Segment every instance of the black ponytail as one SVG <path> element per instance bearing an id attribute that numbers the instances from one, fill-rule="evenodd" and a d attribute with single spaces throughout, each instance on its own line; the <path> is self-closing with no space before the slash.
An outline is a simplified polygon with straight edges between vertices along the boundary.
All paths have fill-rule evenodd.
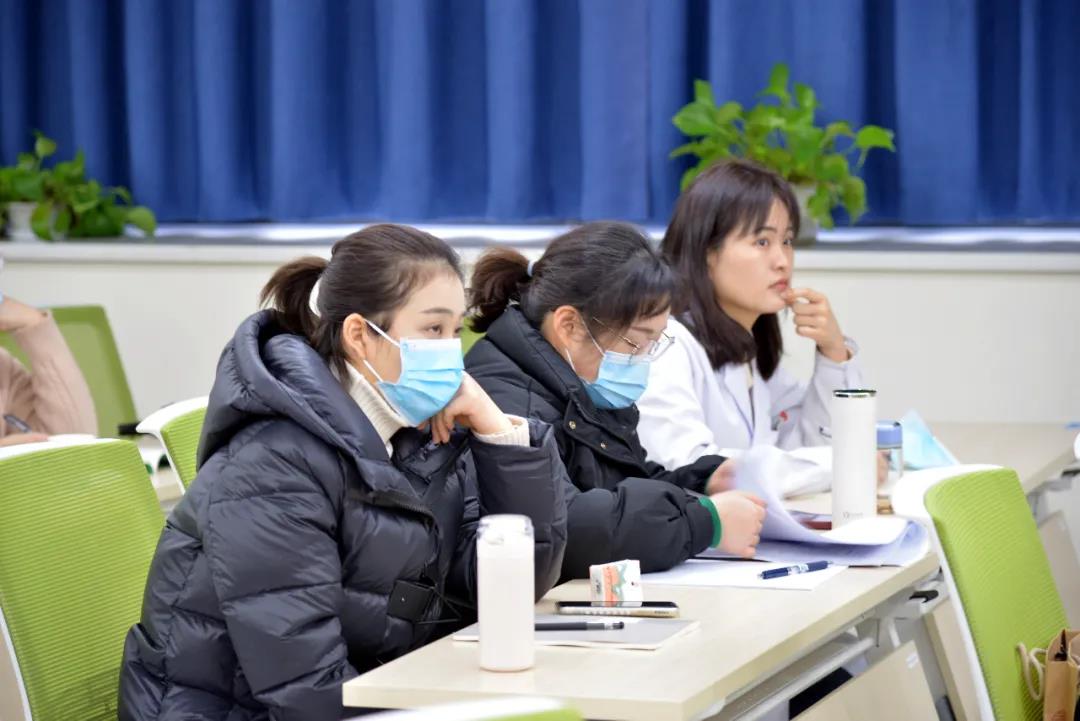
<path id="1" fill-rule="evenodd" d="M 597 319 L 604 327 L 620 331 L 625 330 L 638 318 L 654 316 L 670 308 L 674 288 L 673 273 L 649 238 L 634 226 L 625 223 L 604 221 L 583 224 L 554 239 L 533 266 L 530 276 L 528 260 L 518 252 L 503 247 L 486 250 L 476 264 L 471 285 L 470 305 L 475 330 L 485 331 L 503 312 L 509 303 L 517 302 L 529 322 L 538 328 L 547 314 L 566 304 L 579 310 L 588 325 Z"/>
<path id="2" fill-rule="evenodd" d="M 330 261 L 316 257 L 305 257 L 289 262 L 276 271 L 259 295 L 261 304 L 275 309 L 280 323 L 287 331 L 300 335 L 343 375 L 346 370 L 346 360 L 341 340 L 342 323 L 350 314 L 358 313 L 385 329 L 392 325 L 394 313 L 405 305 L 413 292 L 440 271 L 462 277 L 458 256 L 445 242 L 427 233 L 408 226 L 381 224 L 365 228 L 337 242 L 333 247 Z M 317 281 L 320 285 L 316 300 L 318 315 L 310 309 L 311 293 Z"/>

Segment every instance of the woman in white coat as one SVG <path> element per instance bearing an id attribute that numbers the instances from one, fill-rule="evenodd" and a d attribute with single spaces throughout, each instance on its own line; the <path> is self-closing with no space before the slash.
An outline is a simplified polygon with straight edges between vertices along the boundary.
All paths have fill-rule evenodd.
<path id="1" fill-rule="evenodd" d="M 820 428 L 829 426 L 829 400 L 834 389 L 862 387 L 856 344 L 843 335 L 826 296 L 812 289 L 790 287 L 793 264 L 793 240 L 799 232 L 799 209 L 790 186 L 776 174 L 748 161 L 735 160 L 715 165 L 703 172 L 678 200 L 663 243 L 663 252 L 680 279 L 680 296 L 667 331 L 676 341 L 666 354 L 653 363 L 647 390 L 638 403 L 641 414 L 639 433 L 650 459 L 670 468 L 687 464 L 702 455 L 766 444 L 786 449 L 828 443 Z M 778 314 L 788 307 L 792 312 L 797 334 L 814 342 L 817 348 L 813 375 L 808 384 L 798 381 L 779 367 L 782 344 Z"/>

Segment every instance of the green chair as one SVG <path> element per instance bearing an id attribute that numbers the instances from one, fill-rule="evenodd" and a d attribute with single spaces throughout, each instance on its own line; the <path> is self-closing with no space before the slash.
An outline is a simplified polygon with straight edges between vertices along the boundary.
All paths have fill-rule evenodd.
<path id="1" fill-rule="evenodd" d="M 71 306 L 51 308 L 54 318 L 89 386 L 95 405 L 98 418 L 98 435 L 102 437 L 118 437 L 120 426 L 133 424 L 137 417 L 128 382 L 106 314 L 102 306 Z M 28 360 L 9 334 L 0 332 L 0 346 L 11 352 L 25 364 Z"/>
<path id="2" fill-rule="evenodd" d="M 433 706 L 414 710 L 386 712 L 362 717 L 366 721 L 581 721 L 581 715 L 555 699 L 532 697 L 511 697 Z"/>
<path id="3" fill-rule="evenodd" d="M 164 520 L 135 444 L 111 439 L 78 444 L 46 443 L 6 448 L 0 452 L 0 628 L 5 645 L 0 651 L 14 662 L 24 714 L 34 721 L 93 721 L 117 718 L 117 686 L 125 633 L 139 619 L 145 580 Z"/>
<path id="4" fill-rule="evenodd" d="M 956 475 L 931 486 L 925 493 L 925 507 L 934 525 L 940 548 L 945 557 L 946 579 L 966 622 L 966 639 L 974 648 L 974 663 L 981 672 L 987 698 L 979 698 L 983 716 L 1001 721 L 1042 720 L 1041 705 L 1031 700 L 1025 687 L 1016 646 L 1021 642 L 1029 648 L 1043 645 L 1066 625 L 1066 617 L 1030 507 L 1014 470 L 990 469 Z"/>
<path id="5" fill-rule="evenodd" d="M 184 491 L 195 478 L 197 452 L 209 397 L 201 397 L 172 404 L 156 411 L 136 426 L 139 433 L 155 436 L 162 443 L 171 466 L 175 471 Z"/>

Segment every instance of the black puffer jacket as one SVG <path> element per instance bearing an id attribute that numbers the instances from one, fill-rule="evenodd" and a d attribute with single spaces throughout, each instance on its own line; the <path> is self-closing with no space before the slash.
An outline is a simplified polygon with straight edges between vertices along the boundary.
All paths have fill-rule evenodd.
<path id="1" fill-rule="evenodd" d="M 615 411 L 599 409 L 593 404 L 571 367 L 513 305 L 499 317 L 466 356 L 466 370 L 505 412 L 548 422 L 555 430 L 562 458 L 575 488 L 569 490 L 568 544 L 563 567 L 563 578 L 588 577 L 588 565 L 626 558 L 639 559 L 644 572 L 668 569 L 707 548 L 714 532 L 710 513 L 684 489 L 701 493 L 711 473 L 724 459 L 719 456 L 705 456 L 689 466 L 671 471 L 648 461 L 637 435 L 638 410 L 634 407 Z"/>
<path id="2" fill-rule="evenodd" d="M 120 686 L 119 719 L 169 721 L 200 719 L 227 721 L 337 719 L 342 715 L 341 683 L 359 672 L 405 653 L 452 626 L 429 623 L 455 615 L 442 598 L 459 599 L 467 608 L 475 598 L 475 532 L 480 514 L 521 512 L 532 518 L 536 541 L 536 594 L 541 596 L 556 582 L 565 545 L 565 474 L 550 427 L 530 421 L 531 446 L 488 445 L 463 432 L 437 447 L 422 433 L 408 428 L 394 435 L 392 460 L 365 415 L 334 379 L 326 364 L 302 338 L 282 332 L 267 310 L 244 321 L 221 357 L 200 445 L 198 476 L 165 525 L 148 578 L 141 621 L 126 638 Z"/>

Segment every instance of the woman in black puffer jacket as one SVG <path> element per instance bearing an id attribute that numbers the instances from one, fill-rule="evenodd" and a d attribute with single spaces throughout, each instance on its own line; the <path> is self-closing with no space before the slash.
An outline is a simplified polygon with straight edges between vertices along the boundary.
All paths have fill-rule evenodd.
<path id="1" fill-rule="evenodd" d="M 356 674 L 407 652 L 469 617 L 476 595 L 475 542 L 478 518 L 489 513 L 520 513 L 531 517 L 536 539 L 535 592 L 542 596 L 558 578 L 566 537 L 565 472 L 549 426 L 504 414 L 463 370 L 458 333 L 466 307 L 457 256 L 440 240 L 411 228 L 375 225 L 336 243 L 330 260 L 304 258 L 281 267 L 264 290 L 263 299 L 275 307 L 246 319 L 221 356 L 200 444 L 198 476 L 165 525 L 148 578 L 141 622 L 127 636 L 120 684 L 119 715 L 123 721 L 202 719 L 227 721 L 339 719 L 342 715 L 341 684 Z"/>
<path id="2" fill-rule="evenodd" d="M 474 328 L 487 333 L 468 353 L 466 369 L 502 409 L 552 425 L 573 488 L 568 489 L 568 544 L 563 567 L 563 578 L 588 577 L 590 565 L 627 558 L 638 559 L 644 572 L 669 569 L 713 545 L 735 555 L 753 556 L 764 517 L 763 501 L 740 491 L 726 490 L 733 464 L 718 456 L 704 456 L 691 465 L 670 471 L 648 461 L 637 435 L 638 412 L 634 402 L 646 386 L 651 361 L 664 352 L 671 342 L 664 332 L 675 287 L 673 273 L 645 235 L 632 226 L 611 221 L 582 224 L 552 241 L 539 260 L 532 263 L 510 247 L 489 248 L 477 261 L 470 286 Z"/>

